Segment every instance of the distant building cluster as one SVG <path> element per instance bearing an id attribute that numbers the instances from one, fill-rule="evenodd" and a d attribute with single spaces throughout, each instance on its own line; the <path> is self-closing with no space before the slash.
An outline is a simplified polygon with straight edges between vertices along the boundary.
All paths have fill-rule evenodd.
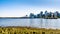
<path id="1" fill-rule="evenodd" d="M 45 11 L 44 15 L 42 10 L 40 13 L 35 15 L 34 13 L 30 13 L 29 17 L 32 18 L 60 18 L 60 13 L 57 11 L 53 13 L 51 12 Z"/>

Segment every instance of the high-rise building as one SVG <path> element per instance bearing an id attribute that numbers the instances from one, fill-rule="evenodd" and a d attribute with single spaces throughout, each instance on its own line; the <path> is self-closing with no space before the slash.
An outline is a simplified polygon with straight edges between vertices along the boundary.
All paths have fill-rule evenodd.
<path id="1" fill-rule="evenodd" d="M 40 14 L 40 18 L 44 17 L 43 16 L 43 11 L 41 11 Z"/>
<path id="2" fill-rule="evenodd" d="M 48 16 L 47 11 L 45 11 L 45 18 L 49 17 Z"/>
<path id="3" fill-rule="evenodd" d="M 30 18 L 34 18 L 34 14 L 32 13 L 30 13 Z"/>
<path id="4" fill-rule="evenodd" d="M 57 18 L 57 12 L 54 13 L 54 18 Z"/>

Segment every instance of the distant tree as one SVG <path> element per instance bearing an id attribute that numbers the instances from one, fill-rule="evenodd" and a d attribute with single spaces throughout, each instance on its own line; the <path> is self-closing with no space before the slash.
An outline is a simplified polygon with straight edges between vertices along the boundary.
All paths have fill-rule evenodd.
<path id="1" fill-rule="evenodd" d="M 27 14 L 26 17 L 28 16 Z"/>

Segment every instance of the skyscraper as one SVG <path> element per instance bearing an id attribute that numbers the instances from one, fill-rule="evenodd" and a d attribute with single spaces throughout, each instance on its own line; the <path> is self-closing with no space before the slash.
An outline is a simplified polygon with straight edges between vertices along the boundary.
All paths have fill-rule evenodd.
<path id="1" fill-rule="evenodd" d="M 47 12 L 46 10 L 45 12 L 45 18 L 47 18 L 48 17 Z"/>
<path id="2" fill-rule="evenodd" d="M 30 18 L 34 18 L 34 14 L 32 13 L 30 13 Z"/>
<path id="3" fill-rule="evenodd" d="M 43 11 L 41 11 L 40 14 L 40 18 L 44 17 L 43 16 Z"/>

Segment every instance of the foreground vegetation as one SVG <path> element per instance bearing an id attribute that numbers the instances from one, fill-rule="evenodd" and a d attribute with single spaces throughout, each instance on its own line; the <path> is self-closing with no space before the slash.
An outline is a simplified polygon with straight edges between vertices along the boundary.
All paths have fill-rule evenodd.
<path id="1" fill-rule="evenodd" d="M 37 28 L 25 27 L 0 27 L 0 34 L 60 34 L 60 30 L 56 29 L 47 29 L 41 28 Z"/>

